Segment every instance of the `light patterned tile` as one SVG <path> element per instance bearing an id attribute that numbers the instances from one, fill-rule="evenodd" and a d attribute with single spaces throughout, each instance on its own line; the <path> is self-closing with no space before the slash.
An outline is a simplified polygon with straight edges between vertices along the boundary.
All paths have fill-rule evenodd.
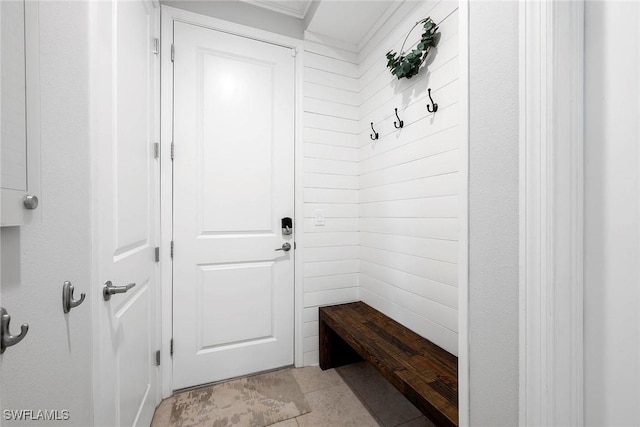
<path id="1" fill-rule="evenodd" d="M 379 427 L 378 423 L 362 404 L 356 396 L 345 383 L 306 394 L 305 396 L 312 409 L 310 413 L 304 415 L 297 418 L 298 423 L 300 427 Z"/>
<path id="2" fill-rule="evenodd" d="M 335 369 L 345 380 L 347 382 L 354 378 L 363 378 L 378 374 L 378 371 L 371 364 L 365 361 L 345 365 Z"/>
<path id="3" fill-rule="evenodd" d="M 390 383 L 376 371 L 371 375 L 363 377 L 356 376 L 351 378 L 348 383 L 351 388 L 363 401 L 366 406 L 375 417 L 386 427 L 394 427 L 398 425 L 414 419 L 421 415 L 420 411 L 410 402 Z"/>
<path id="4" fill-rule="evenodd" d="M 293 369 L 292 373 L 303 393 L 307 393 L 331 387 L 345 383 L 334 369 L 323 371 L 318 367 L 315 367 L 308 367 Z"/>
<path id="5" fill-rule="evenodd" d="M 417 418 L 406 423 L 404 423 L 398 426 L 399 427 L 436 427 L 436 425 L 425 417 L 426 416 L 422 416 L 418 418 Z"/>
<path id="6" fill-rule="evenodd" d="M 268 427 L 299 427 L 297 422 L 295 418 L 291 418 L 291 419 L 286 420 L 273 424 L 272 424 Z"/>

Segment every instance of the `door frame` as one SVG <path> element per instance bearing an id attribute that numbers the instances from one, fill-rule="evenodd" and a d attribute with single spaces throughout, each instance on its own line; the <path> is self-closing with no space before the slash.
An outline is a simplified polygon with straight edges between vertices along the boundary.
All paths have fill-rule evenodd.
<path id="1" fill-rule="evenodd" d="M 303 148 L 302 120 L 303 112 L 303 65 L 304 45 L 302 40 L 277 34 L 168 6 L 161 5 L 161 89 L 160 172 L 161 176 L 160 205 L 160 219 L 161 307 L 161 360 L 168 362 L 161 364 L 162 398 L 169 397 L 173 391 L 173 367 L 170 349 L 173 332 L 173 267 L 170 251 L 173 224 L 172 207 L 173 181 L 171 151 L 173 128 L 172 110 L 173 106 L 173 70 L 171 56 L 171 47 L 173 39 L 173 22 L 178 21 L 277 45 L 293 49 L 296 53 L 295 60 L 294 133 L 294 195 L 295 241 L 297 246 L 294 256 L 294 362 L 297 367 L 302 366 L 303 360 L 302 336 L 303 278 L 303 196 L 302 178 Z"/>
<path id="2" fill-rule="evenodd" d="M 470 423 L 470 371 L 469 318 L 469 156 L 470 134 L 469 123 L 470 119 L 469 86 L 470 73 L 469 16 L 469 0 L 459 0 L 458 7 L 458 20 L 459 42 L 458 46 L 459 68 L 459 96 L 460 114 L 459 118 L 460 140 L 460 169 L 459 236 L 458 271 L 458 385 L 459 427 L 467 427 Z"/>
<path id="3" fill-rule="evenodd" d="M 583 338 L 583 181 L 584 171 L 583 144 L 584 0 L 567 2 L 554 0 L 549 2 L 524 2 L 520 4 L 520 145 L 520 287 L 519 328 L 520 342 L 519 379 L 520 425 L 582 425 L 584 404 Z"/>

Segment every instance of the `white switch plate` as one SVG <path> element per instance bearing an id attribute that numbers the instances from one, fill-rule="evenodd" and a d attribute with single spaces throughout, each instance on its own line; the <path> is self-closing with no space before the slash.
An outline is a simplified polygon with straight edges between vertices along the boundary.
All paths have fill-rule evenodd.
<path id="1" fill-rule="evenodd" d="M 316 209 L 315 211 L 314 224 L 316 226 L 324 226 L 325 224 L 325 211 L 322 209 Z"/>

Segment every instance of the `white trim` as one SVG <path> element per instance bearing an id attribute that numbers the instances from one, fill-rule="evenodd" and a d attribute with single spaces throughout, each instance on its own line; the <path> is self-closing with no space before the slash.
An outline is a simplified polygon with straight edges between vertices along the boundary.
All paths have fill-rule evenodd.
<path id="1" fill-rule="evenodd" d="M 360 53 L 359 52 L 355 44 L 333 38 L 329 36 L 309 31 L 304 31 L 304 41 L 310 41 L 316 43 L 322 44 L 330 47 L 347 51 L 356 54 Z"/>
<path id="2" fill-rule="evenodd" d="M 460 131 L 460 181 L 459 232 L 458 279 L 458 409 L 459 415 L 458 426 L 463 427 L 469 426 L 469 371 L 469 315 L 469 206 L 469 103 L 469 0 L 460 0 L 458 9 L 459 31 L 459 73 L 460 91 L 459 95 L 460 115 L 459 127 Z"/>
<path id="3" fill-rule="evenodd" d="M 154 61 L 153 106 L 154 110 L 153 119 L 153 143 L 160 142 L 161 124 L 161 99 L 160 95 L 161 83 L 161 64 L 159 52 L 158 55 L 154 55 Z M 156 297 L 153 321 L 158 325 L 155 332 L 154 352 L 162 347 L 162 288 L 161 284 L 162 270 L 162 265 L 158 264 L 155 269 Z M 161 246 L 161 207 L 160 203 L 161 199 L 161 166 L 159 157 L 154 165 L 155 167 L 156 178 L 154 181 L 154 204 L 155 223 L 154 246 Z M 150 0 L 153 7 L 153 37 L 160 40 L 160 29 L 161 25 L 160 16 L 160 5 L 158 0 Z M 155 372 L 156 376 L 156 388 L 154 391 L 154 398 L 157 406 L 162 401 L 162 369 L 158 367 Z M 161 359 L 161 366 L 163 361 L 166 365 L 169 359 Z"/>
<path id="4" fill-rule="evenodd" d="M 300 19 L 304 19 L 313 0 L 284 1 L 286 2 L 276 0 L 241 0 L 254 6 L 290 16 Z"/>
<path id="5" fill-rule="evenodd" d="M 96 294 L 99 288 L 100 251 L 98 246 L 100 242 L 100 235 L 99 230 L 100 224 L 98 215 L 100 206 L 99 199 L 96 195 L 96 189 L 100 181 L 99 152 L 97 141 L 97 120 L 100 110 L 97 100 L 101 94 L 98 83 L 100 66 L 100 50 L 95 46 L 103 46 L 104 37 L 100 30 L 100 13 L 105 6 L 92 1 L 88 6 L 88 14 L 89 76 L 89 152 L 91 164 L 90 172 L 91 180 L 91 281 L 93 285 L 89 296 L 92 323 L 91 328 L 92 347 L 91 368 L 92 381 L 91 410 L 91 425 L 96 425 L 100 420 L 101 406 L 99 402 L 105 398 L 97 385 L 100 381 L 101 363 L 100 364 L 101 345 L 100 341 L 101 333 L 100 305 L 102 301 Z"/>
<path id="6" fill-rule="evenodd" d="M 169 349 L 172 336 L 172 265 L 169 250 L 172 233 L 172 167 L 169 149 L 173 132 L 172 108 L 173 100 L 173 69 L 170 57 L 171 46 L 173 39 L 173 22 L 178 21 L 196 25 L 294 49 L 296 53 L 295 68 L 295 129 L 296 134 L 295 149 L 296 156 L 295 177 L 295 217 L 299 230 L 302 218 L 303 172 L 302 164 L 303 154 L 302 122 L 303 110 L 303 41 L 301 40 L 206 16 L 163 5 L 161 11 L 161 134 L 160 142 L 161 154 L 161 287 L 163 296 L 162 303 L 162 360 L 171 360 Z M 294 351 L 294 364 L 301 367 L 303 362 L 302 315 L 303 300 L 302 263 L 303 255 L 302 232 L 295 236 L 297 247 L 295 254 Z M 172 381 L 173 371 L 172 363 L 163 363 L 161 367 L 162 371 L 162 397 L 169 397 L 173 392 Z"/>
<path id="7" fill-rule="evenodd" d="M 295 183 L 294 192 L 295 196 L 294 207 L 295 228 L 294 235 L 295 242 L 294 277 L 295 282 L 294 317 L 294 363 L 296 367 L 304 367 L 304 352 L 303 343 L 304 339 L 303 328 L 304 292 L 304 179 L 304 128 L 303 123 L 304 117 L 304 44 L 301 40 L 297 46 L 297 54 L 295 60 L 295 137 Z"/>
<path id="8" fill-rule="evenodd" d="M 362 38 L 357 44 L 357 51 L 362 52 L 369 43 L 373 37 L 373 36 L 377 34 L 398 10 L 407 0 L 392 0 L 392 4 L 385 10 L 381 16 L 372 26 L 365 34 Z M 466 0 L 461 0 L 462 3 Z"/>
<path id="9" fill-rule="evenodd" d="M 547 2 L 522 2 L 520 6 L 520 391 L 520 425 L 583 425 L 583 420 L 583 264 L 583 63 L 584 1 L 567 2 L 555 0 Z"/>
<path id="10" fill-rule="evenodd" d="M 161 359 L 172 363 L 161 363 L 161 389 L 163 398 L 169 397 L 172 393 L 172 385 L 173 365 L 170 352 L 170 343 L 172 336 L 172 284 L 173 268 L 170 253 L 170 243 L 172 239 L 172 167 L 170 155 L 170 147 L 172 136 L 172 85 L 171 46 L 173 38 L 173 21 L 165 6 L 161 6 L 161 43 L 160 54 L 161 70 L 160 97 L 161 101 L 160 140 L 160 252 L 161 323 Z"/>

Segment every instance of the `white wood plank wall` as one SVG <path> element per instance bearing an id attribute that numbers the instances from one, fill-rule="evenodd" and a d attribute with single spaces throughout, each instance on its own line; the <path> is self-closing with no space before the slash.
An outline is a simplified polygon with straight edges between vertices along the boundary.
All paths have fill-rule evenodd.
<path id="1" fill-rule="evenodd" d="M 361 299 L 452 353 L 457 354 L 457 317 L 458 197 L 459 189 L 458 36 L 457 3 L 443 0 L 420 3 L 404 2 L 361 49 L 309 33 L 305 33 L 304 136 L 304 298 L 303 333 L 304 364 L 311 365 L 318 363 L 318 307 Z M 429 60 L 428 69 L 408 80 L 397 81 L 386 68 L 386 52 L 391 49 L 398 51 L 410 27 L 427 15 L 440 22 L 441 40 L 436 54 Z M 431 115 L 426 108 L 428 87 L 439 106 L 437 113 Z M 313 225 L 316 209 L 324 210 L 325 226 Z M 395 107 L 404 123 L 404 129 L 394 129 Z M 371 121 L 381 137 L 375 143 L 369 139 Z M 421 28 L 415 28 L 411 38 L 418 40 Z"/>
<path id="2" fill-rule="evenodd" d="M 308 32 L 305 37 L 304 106 L 304 279 L 303 349 L 305 365 L 318 364 L 318 306 L 358 300 L 359 245 L 358 174 L 359 88 L 356 48 L 312 34 Z M 315 210 L 324 210 L 325 226 L 314 225 Z"/>
<path id="3" fill-rule="evenodd" d="M 359 188 L 360 298 L 364 301 L 450 352 L 457 354 L 458 198 L 460 183 L 459 171 L 458 40 L 457 1 L 427 1 L 412 9 L 401 6 L 392 18 L 364 45 L 359 54 L 359 105 L 360 119 L 358 131 Z M 409 29 L 418 21 L 427 16 L 440 23 L 441 39 L 436 53 L 427 62 L 428 68 L 410 79 L 397 80 L 386 68 L 385 53 L 391 49 L 398 51 Z M 427 112 L 428 88 L 439 107 L 435 114 Z M 394 108 L 398 108 L 398 115 L 404 122 L 404 128 L 396 130 Z M 408 44 L 419 40 L 422 30 L 419 26 L 411 34 Z M 371 121 L 381 138 L 374 142 L 369 138 Z"/>

